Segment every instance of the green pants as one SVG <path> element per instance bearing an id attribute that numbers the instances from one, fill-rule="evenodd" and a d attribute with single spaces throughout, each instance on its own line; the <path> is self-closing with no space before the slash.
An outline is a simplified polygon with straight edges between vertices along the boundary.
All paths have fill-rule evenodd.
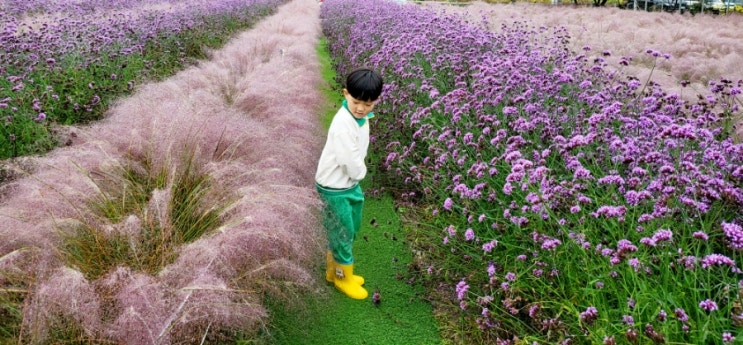
<path id="1" fill-rule="evenodd" d="M 352 264 L 354 261 L 352 250 L 353 243 L 361 225 L 362 212 L 364 203 L 364 196 L 360 186 L 358 184 L 348 189 L 340 190 L 327 188 L 316 184 L 316 187 L 324 203 L 323 212 L 323 219 L 325 228 L 327 233 L 328 247 L 337 263 L 345 265 Z"/>

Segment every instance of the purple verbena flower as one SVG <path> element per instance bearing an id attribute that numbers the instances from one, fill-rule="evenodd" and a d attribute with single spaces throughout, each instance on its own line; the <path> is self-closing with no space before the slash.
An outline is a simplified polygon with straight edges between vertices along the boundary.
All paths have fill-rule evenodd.
<path id="1" fill-rule="evenodd" d="M 743 227 L 737 224 L 733 223 L 721 222 L 723 232 L 731 248 L 738 250 L 743 249 Z"/>
<path id="2" fill-rule="evenodd" d="M 542 244 L 541 248 L 547 250 L 555 250 L 557 246 L 561 245 L 562 243 L 560 240 L 556 239 L 546 239 Z"/>
<path id="3" fill-rule="evenodd" d="M 448 198 L 444 201 L 443 208 L 448 211 L 452 210 L 453 202 L 451 198 Z"/>
<path id="4" fill-rule="evenodd" d="M 475 234 L 473 229 L 469 228 L 465 230 L 465 240 L 467 241 L 471 241 L 475 238 Z"/>
<path id="5" fill-rule="evenodd" d="M 666 310 L 661 309 L 658 314 L 656 318 L 657 318 L 657 320 L 661 322 L 665 322 L 667 319 L 667 313 L 664 311 Z"/>
<path id="6" fill-rule="evenodd" d="M 718 266 L 725 265 L 735 267 L 735 261 L 725 255 L 713 253 L 715 254 L 710 254 L 701 259 L 701 268 L 709 268 L 713 266 Z"/>
<path id="7" fill-rule="evenodd" d="M 623 323 L 629 326 L 633 326 L 634 324 L 634 318 L 630 315 L 623 315 L 622 319 L 622 323 Z"/>
<path id="8" fill-rule="evenodd" d="M 697 231 L 693 233 L 693 237 L 700 240 L 707 241 L 709 237 L 705 232 L 701 231 Z"/>
<path id="9" fill-rule="evenodd" d="M 488 265 L 487 272 L 489 277 L 493 277 L 494 276 L 496 272 L 495 265 L 491 262 L 489 262 Z"/>
<path id="10" fill-rule="evenodd" d="M 482 248 L 486 253 L 490 253 L 498 244 L 498 242 L 497 240 L 493 240 L 483 244 Z"/>
<path id="11" fill-rule="evenodd" d="M 469 286 L 463 278 L 456 286 L 457 300 L 462 301 L 466 295 L 469 289 Z"/>
<path id="12" fill-rule="evenodd" d="M 591 324 L 598 318 L 599 314 L 598 315 L 598 310 L 593 306 L 589 306 L 586 310 L 580 313 L 580 319 L 585 323 L 590 325 Z"/>
<path id="13" fill-rule="evenodd" d="M 736 338 L 731 333 L 727 332 L 723 332 L 722 335 L 722 339 L 724 343 L 732 343 L 734 342 Z"/>
<path id="14" fill-rule="evenodd" d="M 705 299 L 707 300 L 704 300 L 699 303 L 699 307 L 708 312 L 714 311 L 718 309 L 717 303 L 709 299 Z"/>
<path id="15" fill-rule="evenodd" d="M 688 316 L 684 310 L 680 308 L 676 308 L 674 312 L 676 317 L 679 321 L 684 322 L 684 323 L 688 321 Z"/>

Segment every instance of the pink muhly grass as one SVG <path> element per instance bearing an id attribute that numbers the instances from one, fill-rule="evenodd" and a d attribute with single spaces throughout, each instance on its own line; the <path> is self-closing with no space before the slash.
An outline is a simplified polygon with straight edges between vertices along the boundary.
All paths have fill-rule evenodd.
<path id="1" fill-rule="evenodd" d="M 34 343 L 40 343 L 48 340 L 50 329 L 60 329 L 81 328 L 85 336 L 92 336 L 99 327 L 101 322 L 100 317 L 101 307 L 99 298 L 94 289 L 93 285 L 89 283 L 81 273 L 68 267 L 60 267 L 52 275 L 41 282 L 36 288 L 23 312 L 28 334 Z"/>
<path id="2" fill-rule="evenodd" d="M 123 343 L 149 344 L 190 343 L 206 334 L 214 337 L 220 330 L 249 330 L 267 315 L 259 300 L 262 292 L 281 293 L 285 286 L 313 285 L 315 259 L 321 256 L 324 241 L 317 218 L 319 205 L 313 183 L 315 164 L 322 145 L 317 114 L 323 100 L 316 87 L 321 83 L 315 48 L 319 34 L 318 8 L 314 2 L 292 2 L 281 7 L 278 12 L 211 55 L 213 59 L 186 70 L 165 81 L 144 86 L 131 96 L 118 102 L 109 112 L 107 118 L 89 127 L 78 129 L 72 145 L 36 159 L 36 169 L 24 177 L 12 182 L 11 191 L 0 206 L 0 256 L 26 246 L 40 248 L 38 283 L 25 318 L 38 338 L 42 336 L 56 311 L 78 322 L 85 333 Z M 65 266 L 60 257 L 53 255 L 62 241 L 58 231 L 70 232 L 85 225 L 105 237 L 122 236 L 136 242 L 147 223 L 165 227 L 174 222 L 168 210 L 174 197 L 171 188 L 174 172 L 190 160 L 196 169 L 210 176 L 214 190 L 229 192 L 227 198 L 207 193 L 204 200 L 229 206 L 219 214 L 221 225 L 211 233 L 175 249 L 179 253 L 154 276 L 120 265 L 89 283 L 82 272 Z M 130 165 L 150 165 L 142 171 L 154 173 L 165 170 L 167 185 L 151 190 L 147 208 L 152 220 L 129 214 L 116 221 L 102 217 L 90 206 L 93 198 L 106 192 L 100 174 L 110 174 Z M 28 257 L 18 255 L 3 261 L 3 265 L 23 268 Z M 60 305 L 63 300 L 75 300 L 81 303 Z"/>
<path id="3" fill-rule="evenodd" d="M 570 34 L 570 47 L 577 53 L 586 45 L 592 48 L 590 53 L 603 56 L 605 50 L 612 54 L 607 59 L 610 65 L 615 65 L 621 57 L 634 57 L 637 66 L 628 68 L 628 73 L 636 75 L 643 81 L 648 76 L 653 57 L 643 53 L 649 48 L 671 55 L 670 63 L 661 63 L 660 68 L 670 74 L 672 78 L 664 78 L 664 73 L 652 74 L 663 86 L 665 90 L 678 92 L 680 80 L 688 80 L 696 84 L 699 91 L 704 90 L 708 81 L 726 77 L 734 80 L 743 79 L 740 68 L 743 64 L 743 57 L 736 53 L 742 49 L 738 33 L 743 17 L 734 15 L 726 16 L 715 16 L 708 14 L 691 16 L 668 13 L 625 10 L 613 7 L 585 7 L 578 10 L 569 6 L 550 6 L 548 11 L 542 6 L 525 3 L 503 4 L 489 4 L 482 2 L 473 2 L 469 7 L 447 7 L 447 12 L 463 12 L 479 20 L 482 13 L 487 13 L 488 20 L 495 30 L 504 21 L 522 20 L 549 27 L 555 26 L 567 28 Z"/>
<path id="4" fill-rule="evenodd" d="M 113 314 L 107 316 L 114 319 L 104 332 L 106 336 L 129 343 L 157 343 L 158 337 L 166 343 L 168 339 L 162 339 L 158 332 L 164 327 L 168 312 L 173 310 L 172 305 L 176 303 L 173 298 L 169 298 L 165 286 L 157 281 L 155 277 L 140 273 L 136 273 L 125 267 L 119 267 L 106 277 L 100 280 L 101 288 L 107 292 L 107 303 L 112 307 Z M 132 327 L 136 327 L 140 332 L 131 332 Z"/>

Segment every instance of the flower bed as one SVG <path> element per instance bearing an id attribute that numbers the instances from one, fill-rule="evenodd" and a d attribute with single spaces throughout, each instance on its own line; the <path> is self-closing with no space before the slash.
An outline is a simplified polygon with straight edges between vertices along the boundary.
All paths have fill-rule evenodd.
<path id="1" fill-rule="evenodd" d="M 170 75 L 206 55 L 209 47 L 215 48 L 225 42 L 233 32 L 250 26 L 263 16 L 273 12 L 285 0 L 215 1 L 97 1 L 53 0 L 23 1 L 5 0 L 0 12 L 0 159 L 44 152 L 59 144 L 67 144 L 54 137 L 55 124 L 71 124 L 84 123 L 99 119 L 115 97 L 131 92 L 136 84 L 145 79 L 156 79 Z"/>
<path id="2" fill-rule="evenodd" d="M 467 322 L 446 327 L 471 341 L 515 342 L 519 339 L 546 343 L 683 342 L 728 341 L 740 331 L 740 258 L 743 197 L 743 146 L 730 140 L 730 120 L 738 111 L 740 82 L 716 81 L 698 103 L 690 104 L 656 86 L 608 68 L 604 58 L 587 59 L 588 46 L 577 52 L 568 50 L 569 33 L 558 27 L 537 27 L 522 21 L 505 22 L 499 31 L 487 31 L 487 23 L 469 23 L 457 17 L 384 1 L 332 1 L 325 1 L 321 14 L 323 27 L 341 75 L 356 65 L 368 64 L 382 71 L 388 83 L 378 110 L 374 150 L 386 188 L 397 191 L 401 200 L 423 205 L 422 225 L 414 233 L 426 255 L 421 277 L 433 286 L 447 284 L 451 318 L 463 317 Z M 649 49 L 646 54 L 657 61 L 666 57 L 663 53 Z M 630 57 L 621 57 L 618 64 L 631 64 Z"/>

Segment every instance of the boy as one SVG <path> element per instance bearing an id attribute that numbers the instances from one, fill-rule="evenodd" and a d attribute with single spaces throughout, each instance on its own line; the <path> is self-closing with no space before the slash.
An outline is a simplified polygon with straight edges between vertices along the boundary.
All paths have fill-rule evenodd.
<path id="1" fill-rule="evenodd" d="M 324 203 L 324 224 L 327 232 L 328 244 L 326 274 L 326 281 L 334 283 L 336 288 L 351 298 L 362 300 L 368 296 L 368 292 L 362 286 L 365 280 L 360 276 L 353 274 L 353 262 L 352 245 L 360 228 L 364 196 L 359 184 L 366 174 L 365 159 L 369 143 L 369 119 L 373 117 L 372 110 L 382 91 L 383 78 L 373 70 L 366 68 L 359 68 L 347 75 L 343 91 L 344 99 L 342 106 L 335 115 L 329 128 L 327 139 L 320 158 L 315 178 L 316 187 Z"/>

